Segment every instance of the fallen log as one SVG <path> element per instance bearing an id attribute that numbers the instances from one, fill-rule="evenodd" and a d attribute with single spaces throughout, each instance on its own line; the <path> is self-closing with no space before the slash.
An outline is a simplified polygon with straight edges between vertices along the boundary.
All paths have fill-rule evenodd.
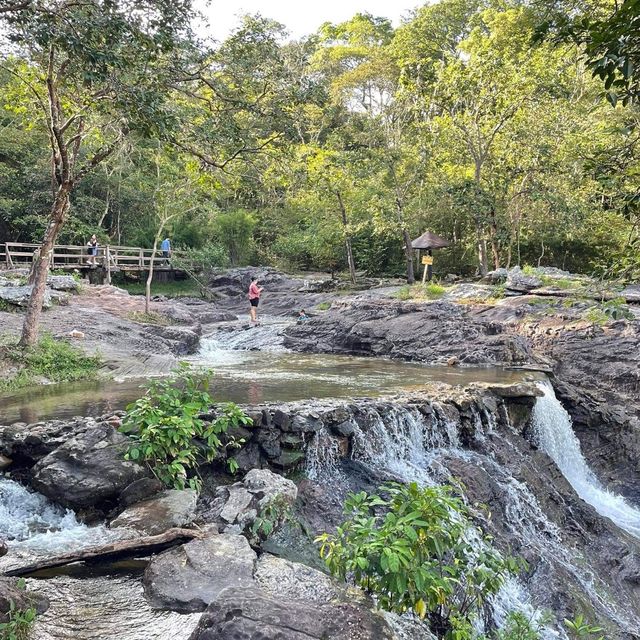
<path id="1" fill-rule="evenodd" d="M 195 538 L 201 537 L 201 533 L 195 530 L 172 528 L 162 534 L 131 539 L 121 540 L 49 558 L 41 559 L 33 563 L 5 571 L 4 576 L 26 576 L 42 570 L 64 566 L 78 562 L 101 560 L 113 560 L 128 557 L 154 554 L 176 545 L 183 544 Z"/>

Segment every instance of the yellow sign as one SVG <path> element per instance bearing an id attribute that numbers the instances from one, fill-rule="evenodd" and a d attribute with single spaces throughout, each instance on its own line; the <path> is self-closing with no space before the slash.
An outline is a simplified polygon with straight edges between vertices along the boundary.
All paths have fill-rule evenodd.
<path id="1" fill-rule="evenodd" d="M 433 256 L 431 256 L 425 255 L 427 256 L 422 256 L 422 260 L 421 261 L 423 265 L 433 265 Z"/>

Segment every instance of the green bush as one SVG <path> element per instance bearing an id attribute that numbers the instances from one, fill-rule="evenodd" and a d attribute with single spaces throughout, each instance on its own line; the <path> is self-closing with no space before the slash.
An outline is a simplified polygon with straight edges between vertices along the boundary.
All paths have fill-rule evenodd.
<path id="1" fill-rule="evenodd" d="M 28 640 L 31 636 L 37 613 L 33 606 L 26 609 L 19 609 L 11 599 L 7 622 L 0 623 L 0 640 Z M 25 581 L 20 579 L 18 585 L 21 589 L 25 590 Z"/>
<path id="2" fill-rule="evenodd" d="M 351 576 L 355 583 L 376 597 L 381 608 L 399 613 L 411 611 L 422 618 L 427 618 L 432 629 L 438 636 L 458 640 L 470 637 L 473 622 L 482 611 L 487 598 L 498 592 L 508 575 L 517 572 L 518 562 L 511 558 L 504 558 L 492 548 L 490 539 L 472 524 L 468 509 L 450 486 L 419 487 L 416 483 L 405 485 L 390 483 L 381 487 L 384 497 L 362 493 L 349 495 L 345 505 L 346 520 L 334 534 L 325 533 L 316 540 L 321 544 L 320 553 L 332 574 L 344 579 Z"/>
<path id="3" fill-rule="evenodd" d="M 16 389 L 28 386 L 35 383 L 39 377 L 43 377 L 52 382 L 68 382 L 95 378 L 98 370 L 102 363 L 101 359 L 98 355 L 88 356 L 83 351 L 63 340 L 59 340 L 50 335 L 45 333 L 41 337 L 37 345 L 33 348 L 23 349 L 14 343 L 6 343 L 0 347 L 0 361 L 4 359 L 12 363 L 18 371 L 15 376 L 0 380 L 0 390 L 7 389 Z"/>
<path id="4" fill-rule="evenodd" d="M 210 462 L 217 458 L 225 458 L 228 469 L 233 473 L 237 470 L 237 462 L 231 457 L 227 457 L 227 451 L 242 444 L 231 437 L 222 438 L 230 428 L 251 423 L 251 419 L 235 404 L 229 403 L 220 406 L 220 415 L 209 423 L 199 416 L 209 412 L 214 401 L 208 391 L 212 372 L 192 373 L 188 365 L 184 364 L 167 379 L 155 380 L 148 383 L 145 395 L 127 407 L 127 413 L 120 429 L 129 436 L 132 441 L 124 457 L 147 465 L 157 478 L 170 488 L 183 489 L 187 486 L 197 489 L 202 485 L 197 473 L 198 465 Z"/>
<path id="5" fill-rule="evenodd" d="M 604 634 L 602 636 L 603 629 L 599 627 L 589 624 L 582 615 L 577 615 L 573 620 L 565 619 L 564 621 L 565 627 L 569 630 L 570 636 L 576 640 L 605 640 Z"/>

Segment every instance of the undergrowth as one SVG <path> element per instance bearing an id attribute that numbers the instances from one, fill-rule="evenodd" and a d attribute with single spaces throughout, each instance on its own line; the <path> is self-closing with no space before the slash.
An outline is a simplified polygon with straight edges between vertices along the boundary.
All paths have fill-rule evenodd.
<path id="1" fill-rule="evenodd" d="M 41 337 L 37 345 L 31 348 L 23 349 L 11 339 L 5 337 L 0 340 L 0 362 L 5 362 L 5 368 L 15 372 L 0 380 L 0 390 L 14 390 L 36 384 L 42 379 L 55 383 L 94 379 L 102 363 L 100 355 L 89 356 L 81 350 L 62 339 L 56 339 L 52 335 L 44 333 Z"/>

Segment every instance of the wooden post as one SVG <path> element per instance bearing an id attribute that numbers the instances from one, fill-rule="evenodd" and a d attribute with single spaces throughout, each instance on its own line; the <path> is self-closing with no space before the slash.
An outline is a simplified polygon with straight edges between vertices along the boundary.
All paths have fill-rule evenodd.
<path id="1" fill-rule="evenodd" d="M 422 281 L 423 286 L 426 283 L 427 279 L 430 281 L 432 276 L 432 269 L 433 259 L 431 250 L 428 250 L 428 255 L 422 257 L 421 261 L 424 266 Z"/>
<path id="2" fill-rule="evenodd" d="M 111 263 L 110 248 L 108 244 L 105 249 L 106 265 L 106 282 L 109 286 L 111 283 Z"/>
<path id="3" fill-rule="evenodd" d="M 139 266 L 142 271 L 144 268 L 144 252 L 142 248 L 140 248 L 139 251 Z"/>
<path id="4" fill-rule="evenodd" d="M 433 256 L 432 251 L 430 248 L 428 251 L 429 258 L 430 256 L 431 258 L 430 262 L 427 265 L 427 278 L 429 282 L 432 280 L 433 266 Z"/>

